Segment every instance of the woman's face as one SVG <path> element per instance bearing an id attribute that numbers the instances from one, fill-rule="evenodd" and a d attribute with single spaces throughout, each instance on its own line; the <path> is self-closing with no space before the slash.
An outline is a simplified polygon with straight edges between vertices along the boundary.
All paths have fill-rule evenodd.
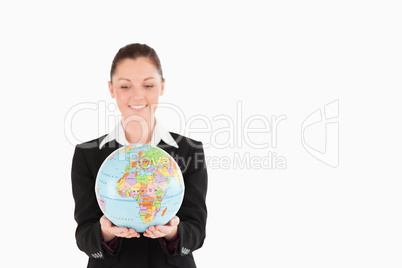
<path id="1" fill-rule="evenodd" d="M 149 122 L 153 116 L 159 100 L 159 96 L 162 96 L 164 92 L 164 81 L 151 60 L 144 57 L 140 57 L 135 60 L 131 59 L 122 60 L 117 66 L 111 82 L 109 82 L 109 88 L 111 96 L 116 99 L 117 105 L 123 117 L 123 120 L 129 119 L 136 120 L 141 119 L 137 117 L 139 116 Z"/>

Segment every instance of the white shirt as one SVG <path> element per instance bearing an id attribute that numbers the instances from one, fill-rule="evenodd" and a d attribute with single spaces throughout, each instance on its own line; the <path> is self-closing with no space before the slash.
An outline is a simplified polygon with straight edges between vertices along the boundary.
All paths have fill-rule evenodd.
<path id="1" fill-rule="evenodd" d="M 149 144 L 150 145 L 156 147 L 160 142 L 162 140 L 167 144 L 176 148 L 180 147 L 179 146 L 169 132 L 160 124 L 158 120 L 156 120 L 155 126 L 153 131 L 151 140 Z M 119 121 L 119 122 L 113 131 L 112 131 L 103 139 L 99 145 L 99 149 L 100 149 L 107 143 L 114 140 L 120 144 L 124 146 L 130 145 L 126 138 L 124 130 L 120 120 Z"/>

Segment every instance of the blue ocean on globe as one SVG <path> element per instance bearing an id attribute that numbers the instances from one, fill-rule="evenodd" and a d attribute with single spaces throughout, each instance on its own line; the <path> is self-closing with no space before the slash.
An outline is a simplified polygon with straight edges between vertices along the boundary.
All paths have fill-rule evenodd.
<path id="1" fill-rule="evenodd" d="M 116 150 L 105 159 L 98 172 L 95 185 L 95 190 L 98 203 L 103 213 L 114 225 L 122 227 L 132 228 L 140 233 L 146 232 L 147 227 L 167 224 L 176 214 L 180 208 L 184 195 L 184 184 L 182 174 L 180 168 L 173 158 L 162 149 L 145 144 L 133 144 L 131 145 L 122 147 Z"/>

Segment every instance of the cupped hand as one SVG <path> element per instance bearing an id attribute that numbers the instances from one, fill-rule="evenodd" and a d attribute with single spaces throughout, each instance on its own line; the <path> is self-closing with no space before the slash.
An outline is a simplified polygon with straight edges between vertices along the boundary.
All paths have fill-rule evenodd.
<path id="1" fill-rule="evenodd" d="M 163 237 L 167 240 L 169 241 L 171 239 L 177 234 L 178 230 L 178 226 L 180 222 L 180 221 L 179 217 L 175 216 L 174 216 L 172 220 L 168 221 L 170 222 L 165 225 L 150 226 L 144 233 L 143 235 L 146 237 L 156 239 L 154 238 L 159 238 Z"/>
<path id="2" fill-rule="evenodd" d="M 105 215 L 103 215 L 100 220 L 102 234 L 105 242 L 109 242 L 110 241 L 115 237 L 132 238 L 134 237 L 139 238 L 140 234 L 135 231 L 134 229 L 130 229 L 125 227 L 118 227 L 114 225 L 109 221 Z"/>

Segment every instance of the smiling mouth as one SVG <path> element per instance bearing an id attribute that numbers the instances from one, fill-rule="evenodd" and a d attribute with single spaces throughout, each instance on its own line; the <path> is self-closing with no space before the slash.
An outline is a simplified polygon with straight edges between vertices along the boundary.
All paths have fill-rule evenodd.
<path id="1" fill-rule="evenodd" d="M 129 106 L 132 110 L 133 109 L 138 111 L 143 109 L 147 107 L 149 105 L 141 105 L 139 106 L 131 105 Z"/>

